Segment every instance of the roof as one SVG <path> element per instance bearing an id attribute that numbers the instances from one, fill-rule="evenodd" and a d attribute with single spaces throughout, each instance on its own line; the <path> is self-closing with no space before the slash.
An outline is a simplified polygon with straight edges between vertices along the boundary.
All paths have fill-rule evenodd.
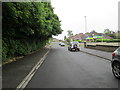
<path id="1" fill-rule="evenodd" d="M 74 40 L 85 40 L 87 37 L 100 36 L 106 39 L 113 39 L 113 38 L 102 33 L 88 33 L 88 32 L 84 34 L 82 33 L 77 34 L 73 36 L 69 37 L 70 38 Z"/>

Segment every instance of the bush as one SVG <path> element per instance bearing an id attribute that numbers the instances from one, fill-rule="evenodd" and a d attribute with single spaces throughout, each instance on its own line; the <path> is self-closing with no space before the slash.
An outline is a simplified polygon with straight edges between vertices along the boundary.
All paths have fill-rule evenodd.
<path id="1" fill-rule="evenodd" d="M 73 40 L 78 42 L 81 43 L 85 41 L 77 40 Z"/>
<path id="2" fill-rule="evenodd" d="M 2 29 L 2 37 L 3 41 L 2 46 L 2 57 L 3 61 L 4 61 L 10 58 L 17 56 L 25 55 L 31 52 L 39 49 L 45 46 L 46 42 L 48 42 L 49 38 L 53 37 L 51 36 L 53 35 L 57 35 L 62 33 L 61 25 L 58 17 L 55 13 L 54 15 L 53 9 L 50 3 L 48 2 L 3 2 L 2 5 Z"/>
<path id="3" fill-rule="evenodd" d="M 95 41 L 97 42 L 120 42 L 120 39 L 99 39 L 97 40 Z"/>

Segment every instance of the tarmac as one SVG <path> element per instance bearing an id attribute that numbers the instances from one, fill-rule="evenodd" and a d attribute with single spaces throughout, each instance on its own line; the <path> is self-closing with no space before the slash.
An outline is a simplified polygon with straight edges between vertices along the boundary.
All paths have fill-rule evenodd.
<path id="1" fill-rule="evenodd" d="M 43 49 L 32 54 L 26 56 L 12 63 L 8 64 L 2 66 L 2 86 L 3 90 L 5 88 L 16 88 L 29 73 L 32 69 L 40 60 L 50 49 L 50 47 L 47 47 L 43 48 Z M 103 58 L 107 60 L 111 61 L 112 52 L 108 52 L 96 50 L 85 48 L 83 47 L 82 46 L 80 51 L 84 53 L 90 54 L 98 57 Z"/>

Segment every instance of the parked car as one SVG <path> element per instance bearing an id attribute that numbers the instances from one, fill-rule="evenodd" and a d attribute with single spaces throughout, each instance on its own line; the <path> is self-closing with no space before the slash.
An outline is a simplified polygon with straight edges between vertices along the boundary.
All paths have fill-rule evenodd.
<path id="1" fill-rule="evenodd" d="M 111 63 L 113 75 L 118 79 L 120 79 L 120 47 L 112 53 L 112 62 Z"/>
<path id="2" fill-rule="evenodd" d="M 63 43 L 59 44 L 62 46 L 65 46 L 65 44 Z"/>
<path id="3" fill-rule="evenodd" d="M 79 46 L 78 48 L 78 44 L 70 44 L 68 47 L 69 52 L 70 51 L 74 51 L 72 50 L 76 51 L 80 51 Z"/>

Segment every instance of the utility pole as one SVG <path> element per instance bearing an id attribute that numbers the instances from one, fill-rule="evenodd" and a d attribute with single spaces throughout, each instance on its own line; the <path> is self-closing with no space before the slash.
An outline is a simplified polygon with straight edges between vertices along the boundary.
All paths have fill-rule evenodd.
<path id="1" fill-rule="evenodd" d="M 120 30 L 120 0 L 118 3 L 118 31 L 117 34 Z"/>
<path id="2" fill-rule="evenodd" d="M 85 18 L 85 33 L 87 33 L 87 23 L 86 16 L 84 16 Z M 88 46 L 86 44 L 86 40 L 84 43 L 84 47 Z"/>
<path id="3" fill-rule="evenodd" d="M 85 33 L 87 33 L 87 21 L 86 16 L 84 16 L 85 18 Z"/>

